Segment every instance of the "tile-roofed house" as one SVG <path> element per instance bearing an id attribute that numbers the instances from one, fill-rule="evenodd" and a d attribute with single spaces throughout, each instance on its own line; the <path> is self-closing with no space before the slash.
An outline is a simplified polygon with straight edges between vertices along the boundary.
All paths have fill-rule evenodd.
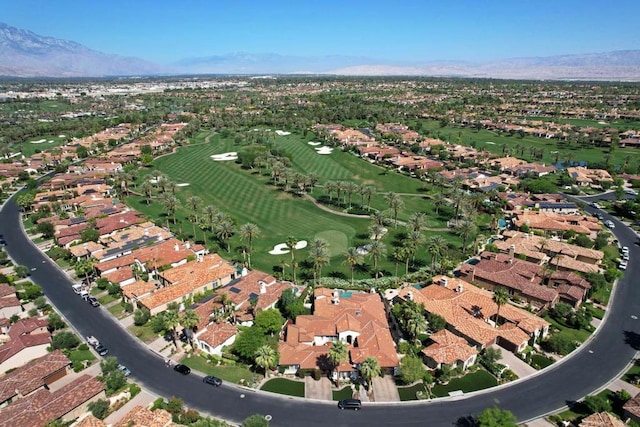
<path id="1" fill-rule="evenodd" d="M 346 363 L 338 367 L 334 374 L 343 377 L 355 376 L 360 363 L 370 356 L 375 357 L 386 372 L 396 372 L 399 362 L 394 342 L 389 331 L 385 309 L 379 295 L 371 293 L 344 292 L 321 288 L 314 291 L 314 314 L 297 316 L 294 324 L 287 324 L 284 340 L 279 342 L 280 365 L 287 372 L 293 373 L 301 369 L 329 369 L 320 362 L 324 360 L 332 342 L 339 340 L 345 343 L 349 349 L 350 363 Z"/>
<path id="2" fill-rule="evenodd" d="M 97 219 L 96 224 L 96 228 L 98 229 L 100 237 L 103 237 L 116 231 L 124 229 L 136 224 L 144 222 L 144 220 L 138 212 L 131 211 L 121 213 Z"/>
<path id="3" fill-rule="evenodd" d="M 480 284 L 492 290 L 502 287 L 508 290 L 510 295 L 515 295 L 536 307 L 553 307 L 558 300 L 558 292 L 543 285 L 543 267 L 537 264 L 515 258 L 511 255 L 483 252 L 480 261 L 476 265 L 464 264 L 459 268 L 460 276 L 467 279 L 473 283 Z"/>
<path id="4" fill-rule="evenodd" d="M 236 269 L 216 254 L 209 254 L 194 261 L 158 273 L 158 278 L 163 287 L 149 295 L 138 300 L 138 304 L 147 308 L 153 315 L 166 309 L 167 304 L 174 302 L 181 303 L 195 294 L 214 289 L 229 283 L 236 276 Z"/>
<path id="5" fill-rule="evenodd" d="M 625 427 L 628 425 L 610 413 L 606 412 L 598 412 L 584 418 L 579 424 L 579 427 Z"/>
<path id="6" fill-rule="evenodd" d="M 183 264 L 187 262 L 188 258 L 192 258 L 205 255 L 205 250 L 195 251 L 190 242 L 184 243 L 174 237 L 152 245 L 134 250 L 132 253 L 139 267 L 144 271 L 148 270 L 151 272 L 159 268 L 168 266 L 175 267 Z"/>
<path id="7" fill-rule="evenodd" d="M 91 241 L 72 246 L 69 249 L 70 253 L 78 260 L 85 258 L 97 257 L 95 256 L 104 250 L 104 246 L 96 242 Z"/>
<path id="8" fill-rule="evenodd" d="M 70 383 L 53 392 L 43 389 L 23 398 L 0 410 L 0 427 L 43 427 L 53 420 L 60 418 L 64 421 L 71 421 L 87 411 L 88 404 L 94 401 L 105 397 L 105 387 L 103 383 L 88 375 L 84 375 Z"/>
<path id="9" fill-rule="evenodd" d="M 0 346 L 0 372 L 6 372 L 6 371 L 23 365 L 30 360 L 40 357 L 46 354 L 51 340 L 51 335 L 47 329 L 48 322 L 45 320 L 30 318 L 20 320 L 9 327 L 7 334 L 9 341 Z"/>
<path id="10" fill-rule="evenodd" d="M 73 427 L 108 427 L 104 421 L 99 419 L 95 417 L 90 413 L 85 416 L 81 418 L 75 423 L 74 422 Z"/>
<path id="11" fill-rule="evenodd" d="M 591 169 L 581 166 L 576 167 L 570 167 L 566 169 L 569 177 L 575 180 L 577 185 L 582 186 L 588 186 L 597 188 L 601 188 L 603 183 L 613 183 L 613 179 L 608 171 L 600 169 Z"/>
<path id="12" fill-rule="evenodd" d="M 44 388 L 53 383 L 67 374 L 67 369 L 71 363 L 70 359 L 59 350 L 56 350 L 37 359 L 33 360 L 28 364 L 16 369 L 10 373 L 0 377 L 0 406 L 15 399 L 24 397 L 39 389 Z"/>
<path id="13" fill-rule="evenodd" d="M 147 408 L 138 405 L 126 414 L 121 420 L 116 423 L 114 427 L 144 426 L 145 427 L 166 427 L 173 426 L 172 417 L 171 413 L 162 409 L 157 409 L 153 411 Z"/>
<path id="14" fill-rule="evenodd" d="M 530 229 L 537 230 L 550 234 L 562 234 L 567 231 L 572 230 L 579 234 L 585 234 L 591 238 L 595 238 L 597 234 L 602 228 L 597 218 L 587 216 L 564 214 L 553 212 L 531 211 L 517 212 L 513 223 L 519 228 L 525 225 Z"/>
<path id="15" fill-rule="evenodd" d="M 425 357 L 427 366 L 433 369 L 437 369 L 443 365 L 448 365 L 453 368 L 460 367 L 465 370 L 470 366 L 474 364 L 478 353 L 477 349 L 470 346 L 465 339 L 456 335 L 445 329 L 431 335 L 429 338 L 432 343 L 423 349 L 421 354 Z"/>
<path id="16" fill-rule="evenodd" d="M 494 321 L 499 309 L 493 300 L 490 292 L 476 287 L 460 279 L 436 276 L 433 284 L 418 290 L 412 287 L 402 288 L 397 295 L 391 297 L 403 300 L 412 300 L 419 304 L 423 304 L 426 312 L 437 314 L 445 319 L 447 323 L 447 329 L 451 332 L 466 339 L 470 344 L 479 348 L 484 348 L 496 343 L 512 351 L 520 352 L 526 347 L 529 340 L 540 336 L 544 337 L 548 333 L 549 323 L 533 314 L 505 303 L 500 309 L 500 318 L 506 322 L 496 329 Z"/>
<path id="17" fill-rule="evenodd" d="M 626 402 L 623 406 L 624 414 L 625 418 L 629 418 L 637 422 L 640 422 L 640 394 L 637 394 L 636 396 Z"/>
<path id="18" fill-rule="evenodd" d="M 227 323 L 222 323 L 210 322 L 204 329 L 197 331 L 194 335 L 194 345 L 199 349 L 209 354 L 214 354 L 220 356 L 223 348 L 230 345 L 234 342 L 238 332 L 238 326 Z"/>
<path id="19" fill-rule="evenodd" d="M 111 272 L 101 274 L 101 277 L 106 279 L 113 283 L 117 284 L 121 286 L 125 286 L 134 283 L 137 279 L 134 272 L 132 268 L 128 266 L 126 266 Z"/>
<path id="20" fill-rule="evenodd" d="M 23 308 L 20 301 L 17 297 L 16 289 L 10 285 L 2 283 L 0 286 L 0 318 L 10 318 L 15 315 L 18 315 L 23 312 Z"/>
<path id="21" fill-rule="evenodd" d="M 151 294 L 151 293 L 157 289 L 156 285 L 152 283 L 142 280 L 138 280 L 133 283 L 122 286 L 122 294 L 125 301 L 131 303 L 135 305 L 137 300 Z"/>

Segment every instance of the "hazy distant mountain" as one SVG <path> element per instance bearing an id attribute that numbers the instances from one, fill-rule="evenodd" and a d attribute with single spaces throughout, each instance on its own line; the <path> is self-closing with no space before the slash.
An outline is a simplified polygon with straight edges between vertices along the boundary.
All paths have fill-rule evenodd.
<path id="1" fill-rule="evenodd" d="M 75 42 L 38 35 L 30 31 L 18 29 L 0 22 L 0 75 L 22 77 L 89 77 L 127 75 L 145 75 L 156 74 L 167 71 L 157 65 L 139 59 L 107 54 L 92 50 Z"/>
<path id="2" fill-rule="evenodd" d="M 379 76 L 388 75 L 464 77 L 518 79 L 640 81 L 640 50 L 633 50 L 575 55 L 566 55 L 532 58 L 518 58 L 474 63 L 461 61 L 438 61 L 403 63 L 380 59 L 335 55 L 319 57 L 294 56 L 271 53 L 254 54 L 246 53 L 234 53 L 184 59 L 169 66 L 163 67 L 135 58 L 130 58 L 97 52 L 75 42 L 41 36 L 0 23 L 0 76 L 41 77 L 81 77 L 184 74 L 311 74 Z"/>

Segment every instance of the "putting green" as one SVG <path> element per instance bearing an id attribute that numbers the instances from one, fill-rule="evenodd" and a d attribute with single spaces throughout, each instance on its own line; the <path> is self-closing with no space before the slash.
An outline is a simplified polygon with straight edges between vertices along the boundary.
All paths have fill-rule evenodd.
<path id="1" fill-rule="evenodd" d="M 349 240 L 346 234 L 340 231 L 334 230 L 328 230 L 317 233 L 313 238 L 322 239 L 328 242 L 329 248 L 330 256 L 333 257 L 340 255 L 345 252 L 348 247 L 348 242 Z"/>

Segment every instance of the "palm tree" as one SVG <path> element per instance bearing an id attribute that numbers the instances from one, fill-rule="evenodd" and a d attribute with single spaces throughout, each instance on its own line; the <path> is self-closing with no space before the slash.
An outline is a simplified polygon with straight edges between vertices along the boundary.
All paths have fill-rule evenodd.
<path id="1" fill-rule="evenodd" d="M 172 333 L 173 344 L 177 346 L 176 337 L 177 339 L 177 333 L 176 329 L 179 324 L 180 326 L 180 318 L 176 310 L 165 310 L 163 318 L 163 324 L 165 329 L 170 329 Z"/>
<path id="2" fill-rule="evenodd" d="M 201 217 L 198 225 L 201 230 L 202 230 L 203 234 L 203 238 L 204 246 L 207 247 L 207 230 L 210 230 L 211 226 L 211 225 L 208 218 L 204 216 L 202 217 Z"/>
<path id="3" fill-rule="evenodd" d="M 414 341 L 414 344 L 418 345 L 420 342 L 418 338 L 420 333 L 426 329 L 427 323 L 422 311 L 411 316 L 407 319 L 405 324 L 405 328 Z"/>
<path id="4" fill-rule="evenodd" d="M 371 208 L 371 198 L 375 191 L 375 188 L 370 186 L 363 186 L 361 190 L 361 193 L 363 197 L 367 200 L 367 209 L 370 210 Z"/>
<path id="5" fill-rule="evenodd" d="M 322 274 L 322 266 L 330 262 L 330 258 L 328 248 L 328 244 L 325 240 L 321 239 L 315 239 L 312 243 L 309 253 L 314 265 L 314 280 L 317 287 Z"/>
<path id="6" fill-rule="evenodd" d="M 445 196 L 441 193 L 437 193 L 432 197 L 432 201 L 434 205 L 436 215 L 440 214 L 439 213 L 440 208 L 446 204 L 446 200 Z"/>
<path id="7" fill-rule="evenodd" d="M 400 197 L 400 196 L 393 192 L 388 192 L 384 197 L 389 207 L 394 213 L 394 221 L 396 228 L 398 223 L 397 221 L 398 213 L 403 207 L 404 203 Z"/>
<path id="8" fill-rule="evenodd" d="M 448 247 L 448 243 L 440 235 L 434 235 L 436 236 L 431 236 L 427 242 L 427 250 L 431 256 L 431 268 L 434 272 L 437 261 L 444 253 Z"/>
<path id="9" fill-rule="evenodd" d="M 215 218 L 216 216 L 219 212 L 217 208 L 215 206 L 211 205 L 207 205 L 204 209 L 204 214 L 206 217 L 211 228 L 215 224 Z M 211 229 L 209 230 L 212 231 Z"/>
<path id="10" fill-rule="evenodd" d="M 248 265 L 251 269 L 251 263 L 252 245 L 253 239 L 260 235 L 260 230 L 256 224 L 250 223 L 246 223 L 241 226 L 239 230 L 240 234 L 241 234 L 241 238 L 247 240 L 249 245 L 248 252 Z"/>
<path id="11" fill-rule="evenodd" d="M 349 181 L 345 183 L 345 190 L 347 194 L 348 198 L 348 206 L 350 210 L 352 206 L 352 198 L 354 193 L 358 192 L 359 188 L 359 187 L 356 183 Z"/>
<path id="12" fill-rule="evenodd" d="M 265 344 L 260 347 L 256 350 L 255 357 L 255 362 L 258 366 L 262 367 L 265 371 L 265 378 L 268 377 L 268 371 L 276 366 L 278 358 L 277 352 L 269 345 Z"/>
<path id="13" fill-rule="evenodd" d="M 420 232 L 424 229 L 426 221 L 426 214 L 423 212 L 417 212 L 410 216 L 407 222 L 407 225 L 410 231 Z"/>
<path id="14" fill-rule="evenodd" d="M 193 336 L 194 328 L 198 325 L 199 321 L 199 317 L 195 311 L 191 309 L 186 309 L 180 317 L 180 323 L 184 329 L 187 329 L 191 332 L 187 334 L 190 344 L 193 350 L 195 350 L 193 340 Z"/>
<path id="15" fill-rule="evenodd" d="M 382 226 L 383 228 L 387 221 L 387 216 L 384 212 L 380 211 L 376 211 L 372 214 L 371 215 L 372 223 Z"/>
<path id="16" fill-rule="evenodd" d="M 147 205 L 150 204 L 154 188 L 153 184 L 146 180 L 142 183 L 140 190 L 141 189 L 142 193 L 145 197 L 145 201 Z"/>
<path id="17" fill-rule="evenodd" d="M 368 228 L 368 231 L 370 235 L 373 240 L 379 240 L 383 235 L 386 230 L 385 227 L 382 226 L 378 224 L 374 223 L 375 224 L 371 224 Z"/>
<path id="18" fill-rule="evenodd" d="M 85 258 L 78 260 L 75 264 L 74 268 L 77 276 L 84 276 L 87 286 L 89 286 L 90 282 L 90 276 L 92 276 L 94 272 L 94 263 L 97 261 L 93 258 Z"/>
<path id="19" fill-rule="evenodd" d="M 329 197 L 329 202 L 332 203 L 333 192 L 336 190 L 336 183 L 332 181 L 329 181 L 324 184 L 324 188 Z"/>
<path id="20" fill-rule="evenodd" d="M 345 188 L 345 183 L 342 181 L 336 181 L 334 184 L 337 197 L 337 202 L 339 206 L 343 203 L 342 202 L 341 195 Z"/>
<path id="21" fill-rule="evenodd" d="M 465 220 L 457 224 L 458 235 L 463 238 L 462 251 L 464 252 L 466 249 L 469 236 L 475 234 L 477 231 L 477 227 L 472 220 Z"/>
<path id="22" fill-rule="evenodd" d="M 341 362 L 347 360 L 349 353 L 348 347 L 341 341 L 340 340 L 333 342 L 328 352 L 328 357 L 332 364 L 334 370 L 339 366 Z"/>
<path id="23" fill-rule="evenodd" d="M 499 316 L 501 306 L 509 302 L 509 295 L 507 291 L 503 288 L 499 288 L 494 291 L 493 300 L 497 305 L 497 309 L 495 325 L 497 328 L 498 324 Z"/>
<path id="24" fill-rule="evenodd" d="M 177 223 L 176 222 L 176 213 L 177 207 L 179 203 L 178 199 L 174 196 L 169 196 L 165 198 L 164 203 L 165 208 L 167 212 L 167 216 L 172 216 L 173 218 L 173 224 Z"/>
<path id="25" fill-rule="evenodd" d="M 386 255 L 386 245 L 379 240 L 373 240 L 369 245 L 369 253 L 368 255 L 372 258 L 374 271 L 375 271 L 375 278 L 378 278 L 378 262 L 380 258 Z"/>
<path id="26" fill-rule="evenodd" d="M 358 251 L 356 247 L 350 247 L 342 254 L 345 258 L 344 262 L 350 266 L 351 274 L 351 281 L 352 287 L 354 283 L 354 279 L 355 265 L 362 263 L 362 255 Z"/>
<path id="27" fill-rule="evenodd" d="M 376 358 L 372 356 L 365 359 L 360 366 L 360 372 L 362 376 L 365 380 L 368 385 L 370 385 L 373 378 L 379 376 L 381 372 L 381 368 Z"/>
<path id="28" fill-rule="evenodd" d="M 399 265 L 402 262 L 409 259 L 409 256 L 407 252 L 407 248 L 402 246 L 397 246 L 392 250 L 391 257 L 394 263 L 395 270 L 394 275 L 396 278 L 396 284 L 398 283 L 399 277 L 398 273 Z"/>
<path id="29" fill-rule="evenodd" d="M 197 196 L 192 196 L 187 199 L 187 204 L 190 209 L 191 209 L 195 219 L 195 222 L 198 222 L 198 214 L 202 200 Z"/>
<path id="30" fill-rule="evenodd" d="M 293 283 L 297 282 L 296 281 L 296 270 L 295 255 L 296 245 L 298 241 L 295 237 L 291 236 L 289 236 L 285 241 L 285 243 L 287 247 L 290 251 L 291 256 L 292 278 Z"/>
<path id="31" fill-rule="evenodd" d="M 234 226 L 232 221 L 228 220 L 224 220 L 217 224 L 216 236 L 223 242 L 221 243 L 226 243 L 226 249 L 229 254 L 230 251 L 230 244 L 229 239 L 234 233 Z"/>

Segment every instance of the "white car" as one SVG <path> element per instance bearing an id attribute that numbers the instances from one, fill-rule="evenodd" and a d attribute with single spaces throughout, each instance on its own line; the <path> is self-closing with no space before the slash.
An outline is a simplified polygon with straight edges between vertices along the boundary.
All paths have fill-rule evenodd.
<path id="1" fill-rule="evenodd" d="M 628 255 L 629 251 L 629 247 L 625 246 L 622 246 L 621 248 L 621 252 L 624 253 L 622 254 L 627 253 Z"/>
<path id="2" fill-rule="evenodd" d="M 606 220 L 604 223 L 604 225 L 611 229 L 613 229 L 615 228 L 615 224 L 610 220 Z"/>
<path id="3" fill-rule="evenodd" d="M 632 189 L 627 189 L 626 188 L 625 193 L 630 195 L 637 196 L 638 194 L 638 192 L 636 190 Z"/>
<path id="4" fill-rule="evenodd" d="M 86 339 L 87 343 L 93 347 L 95 347 L 99 345 L 100 344 L 98 340 L 93 336 L 87 336 Z"/>
<path id="5" fill-rule="evenodd" d="M 626 270 L 627 266 L 627 262 L 625 261 L 621 261 L 619 264 L 619 269 L 624 270 Z"/>

